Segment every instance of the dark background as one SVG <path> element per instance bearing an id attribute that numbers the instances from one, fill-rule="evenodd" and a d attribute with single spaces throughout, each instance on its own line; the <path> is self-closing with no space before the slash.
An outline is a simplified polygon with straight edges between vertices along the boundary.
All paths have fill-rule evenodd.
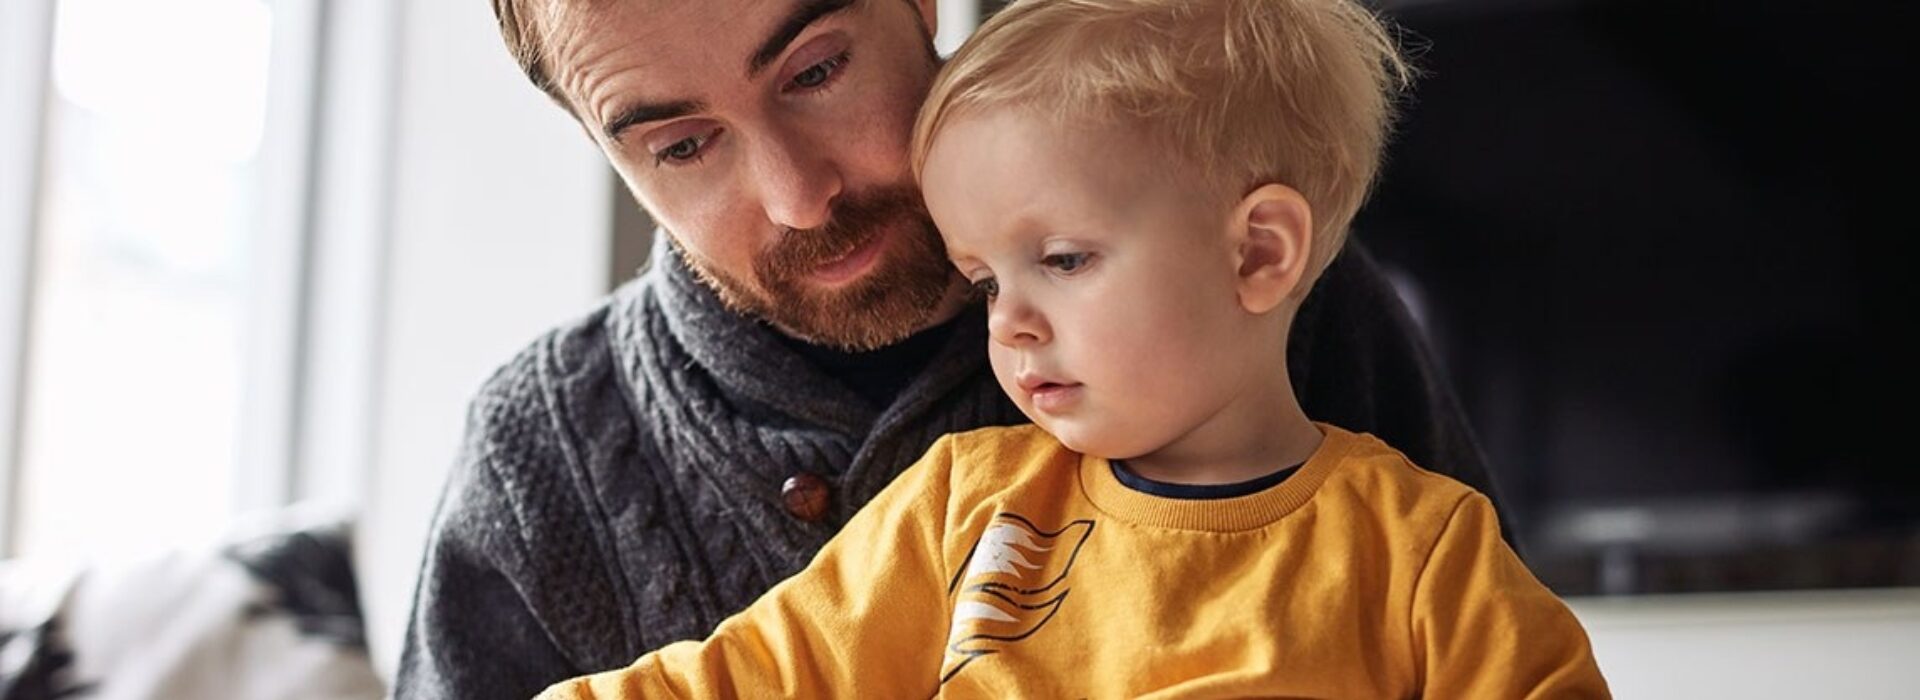
<path id="1" fill-rule="evenodd" d="M 1915 12 L 1898 3 L 1548 1 L 1379 3 L 1423 74 L 1410 96 L 1376 194 L 1355 222 L 1354 234 L 1390 265 L 1474 421 L 1531 568 L 1562 595 L 1920 585 L 1920 485 L 1906 406 L 1913 380 L 1912 311 L 1912 154 Z"/>

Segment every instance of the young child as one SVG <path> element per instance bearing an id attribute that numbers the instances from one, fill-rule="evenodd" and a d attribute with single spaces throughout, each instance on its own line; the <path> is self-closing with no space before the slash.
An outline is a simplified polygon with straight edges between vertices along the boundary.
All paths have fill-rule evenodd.
<path id="1" fill-rule="evenodd" d="M 1584 632 L 1564 604 L 1534 579 L 1501 539 L 1491 502 L 1462 484 L 1422 470 L 1376 438 L 1309 421 L 1294 397 L 1283 357 L 1293 313 L 1337 250 L 1375 175 L 1394 93 L 1407 71 L 1377 20 L 1350 0 L 1020 0 L 987 23 L 943 69 L 921 114 L 912 151 L 928 207 L 957 267 L 988 300 L 991 363 L 998 380 L 1035 425 L 949 435 L 862 510 L 805 570 L 721 625 L 706 642 L 668 645 L 627 668 L 557 684 L 541 697 L 717 696 L 858 697 L 1608 697 Z"/>

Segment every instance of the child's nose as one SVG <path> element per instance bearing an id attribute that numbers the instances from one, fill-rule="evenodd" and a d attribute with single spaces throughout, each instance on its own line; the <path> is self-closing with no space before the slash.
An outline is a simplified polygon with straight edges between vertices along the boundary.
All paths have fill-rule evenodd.
<path id="1" fill-rule="evenodd" d="M 1008 294 L 1003 286 L 1000 294 L 990 305 L 988 324 L 990 335 L 994 341 L 1008 347 L 1019 347 L 1048 342 L 1051 334 L 1045 318 L 1031 303 L 1017 295 Z"/>

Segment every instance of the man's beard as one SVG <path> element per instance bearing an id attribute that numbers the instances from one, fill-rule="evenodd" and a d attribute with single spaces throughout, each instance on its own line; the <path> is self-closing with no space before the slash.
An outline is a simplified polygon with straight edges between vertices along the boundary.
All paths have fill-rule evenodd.
<path id="1" fill-rule="evenodd" d="M 896 343 L 929 324 L 947 298 L 955 274 L 947 260 L 944 246 L 914 187 L 896 186 L 840 197 L 827 225 L 813 229 L 787 229 L 774 244 L 754 253 L 752 281 L 742 279 L 677 246 L 693 271 L 733 311 L 760 317 L 785 332 L 805 341 L 860 352 Z M 858 250 L 882 234 L 892 236 L 864 276 L 836 289 L 823 289 L 806 281 L 818 268 Z"/>

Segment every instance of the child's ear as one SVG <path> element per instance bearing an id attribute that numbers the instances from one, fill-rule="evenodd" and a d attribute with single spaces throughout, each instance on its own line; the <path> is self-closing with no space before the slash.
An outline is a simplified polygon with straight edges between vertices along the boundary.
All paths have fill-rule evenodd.
<path id="1" fill-rule="evenodd" d="M 929 37 L 938 36 L 938 24 L 939 14 L 937 6 L 939 0 L 913 0 L 913 4 L 918 11 Z"/>
<path id="2" fill-rule="evenodd" d="M 1305 197 L 1292 188 L 1278 184 L 1265 184 L 1246 195 L 1235 207 L 1229 221 L 1237 258 L 1237 287 L 1240 304 L 1250 313 L 1260 314 L 1272 310 L 1292 296 L 1303 277 L 1312 246 L 1312 213 Z"/>

